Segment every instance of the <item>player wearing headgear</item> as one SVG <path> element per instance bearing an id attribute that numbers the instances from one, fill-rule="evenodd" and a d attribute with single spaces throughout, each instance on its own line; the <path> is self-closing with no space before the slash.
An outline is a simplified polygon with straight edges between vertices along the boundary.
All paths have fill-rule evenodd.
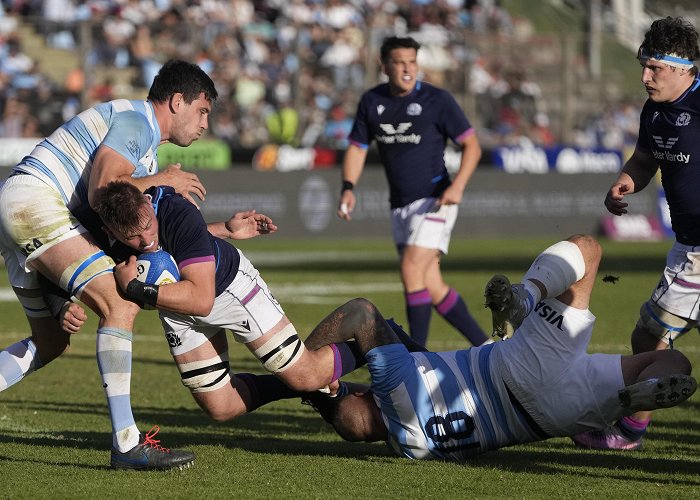
<path id="1" fill-rule="evenodd" d="M 648 95 L 640 116 L 639 137 L 633 154 L 606 195 L 605 206 L 613 214 L 619 216 L 627 213 L 625 197 L 644 189 L 660 169 L 661 181 L 668 204 L 675 241 L 667 256 L 666 267 L 649 300 L 641 306 L 639 318 L 631 336 L 632 350 L 636 353 L 669 348 L 676 339 L 697 326 L 700 312 L 697 305 L 700 298 L 700 202 L 698 198 L 700 187 L 700 82 L 695 62 L 700 56 L 697 29 L 683 18 L 666 17 L 652 22 L 637 53 L 642 69 L 641 79 Z M 587 433 L 573 438 L 578 445 L 600 449 L 639 449 L 651 417 L 647 411 L 624 418 L 603 431 Z"/>

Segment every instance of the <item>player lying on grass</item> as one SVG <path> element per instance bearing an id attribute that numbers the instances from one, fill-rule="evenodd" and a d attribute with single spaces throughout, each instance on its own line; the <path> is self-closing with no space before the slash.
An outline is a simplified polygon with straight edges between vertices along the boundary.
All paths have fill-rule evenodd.
<path id="1" fill-rule="evenodd" d="M 599 429 L 638 410 L 651 410 L 678 405 L 697 390 L 688 359 L 680 351 L 654 351 L 631 355 L 586 353 L 595 318 L 588 308 L 602 251 L 594 237 L 578 235 L 552 245 L 536 258 L 521 284 L 512 286 L 505 276 L 494 276 L 486 287 L 486 303 L 492 310 L 496 333 L 514 329 L 516 334 L 505 341 L 451 352 L 410 352 L 372 304 L 360 298 L 336 309 L 305 341 L 310 348 L 322 343 L 346 341 L 353 337 L 366 357 L 372 386 L 334 399 L 319 393 L 308 394 L 306 398 L 346 441 L 387 441 L 398 455 L 411 458 L 434 458 L 460 461 L 489 450 L 559 436 L 569 436 L 591 429 Z"/>
<path id="2" fill-rule="evenodd" d="M 239 250 L 223 239 L 233 236 L 224 223 L 207 225 L 198 209 L 169 187 L 153 187 L 144 194 L 127 182 L 114 182 L 101 189 L 96 211 L 79 214 L 82 223 L 94 234 L 99 234 L 103 224 L 107 232 L 100 239 L 109 254 L 119 263 L 115 268 L 115 277 L 122 291 L 131 299 L 158 309 L 171 352 L 180 372 L 183 384 L 190 390 L 197 403 L 215 420 L 224 421 L 250 411 L 267 402 L 294 395 L 298 391 L 314 391 L 325 387 L 356 367 L 357 360 L 353 341 L 321 346 L 314 350 L 307 349 L 280 305 L 274 298 L 259 273 Z M 136 254 L 153 251 L 162 248 L 173 256 L 180 270 L 180 281 L 163 286 L 147 285 L 137 280 Z M 242 373 L 231 376 L 226 331 L 230 329 L 236 341 L 242 342 L 263 363 L 264 367 L 287 385 L 280 384 L 272 377 Z M 261 217 L 259 224 L 274 230 L 271 219 Z"/>

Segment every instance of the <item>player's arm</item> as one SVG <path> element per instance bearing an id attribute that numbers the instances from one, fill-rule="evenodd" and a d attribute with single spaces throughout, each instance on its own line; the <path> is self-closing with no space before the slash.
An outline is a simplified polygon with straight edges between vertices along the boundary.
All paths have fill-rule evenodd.
<path id="1" fill-rule="evenodd" d="M 439 200 L 439 204 L 459 204 L 462 199 L 464 191 L 477 166 L 482 154 L 481 147 L 476 134 L 472 132 L 463 137 L 459 143 L 462 148 L 462 152 L 459 170 L 455 175 L 450 186 L 444 191 Z"/>
<path id="2" fill-rule="evenodd" d="M 604 203 L 608 211 L 615 215 L 621 215 L 627 213 L 626 207 L 629 205 L 623 201 L 624 196 L 641 191 L 647 186 L 658 170 L 658 164 L 651 154 L 635 148 L 634 152 L 623 168 L 620 174 L 607 193 Z"/>
<path id="3" fill-rule="evenodd" d="M 239 240 L 252 238 L 261 235 L 270 234 L 276 232 L 277 227 L 272 221 L 272 219 L 262 214 L 256 213 L 254 209 L 249 211 L 239 212 L 226 221 L 222 222 L 208 223 L 207 227 L 210 233 L 218 238 Z"/>
<path id="4" fill-rule="evenodd" d="M 348 147 L 345 153 L 343 162 L 342 175 L 343 185 L 337 215 L 342 219 L 351 220 L 351 214 L 355 208 L 356 200 L 352 188 L 357 184 L 364 168 L 367 156 L 367 149 L 353 143 L 351 143 Z"/>
<path id="5" fill-rule="evenodd" d="M 184 314 L 202 316 L 206 316 L 210 313 L 214 303 L 215 293 L 215 260 L 193 263 L 187 265 L 180 270 L 180 278 L 178 282 L 157 286 L 148 284 L 148 300 L 155 300 L 154 307 Z M 130 298 L 138 302 L 144 303 L 144 297 L 140 296 L 144 287 L 137 284 L 130 285 L 137 275 L 136 256 L 131 256 L 128 260 L 115 266 L 115 277 L 122 291 Z"/>
<path id="6" fill-rule="evenodd" d="M 170 186 L 196 206 L 195 201 L 189 193 L 193 193 L 203 200 L 206 193 L 203 185 L 195 174 L 188 172 L 182 171 L 179 164 L 170 165 L 163 171 L 150 176 L 136 178 L 132 176 L 135 168 L 131 161 L 107 145 L 101 145 L 98 149 L 94 160 L 89 182 L 89 203 L 93 208 L 96 200 L 95 192 L 109 183 L 115 181 L 123 181 L 132 183 L 142 191 L 152 186 L 165 185 Z"/>

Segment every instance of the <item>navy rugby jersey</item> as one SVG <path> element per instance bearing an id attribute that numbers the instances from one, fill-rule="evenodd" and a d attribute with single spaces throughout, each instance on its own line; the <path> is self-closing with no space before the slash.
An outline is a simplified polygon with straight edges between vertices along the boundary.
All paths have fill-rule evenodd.
<path id="1" fill-rule="evenodd" d="M 661 172 L 661 179 L 669 207 L 673 230 L 678 241 L 683 244 L 700 245 L 700 107 L 700 79 L 696 78 L 690 88 L 676 101 L 669 103 L 657 103 L 651 100 L 647 100 L 641 112 L 639 136 L 636 147 L 641 151 L 652 155 L 659 165 Z"/>
<path id="2" fill-rule="evenodd" d="M 372 140 L 376 140 L 390 188 L 390 203 L 392 208 L 402 207 L 418 199 L 439 196 L 451 183 L 444 161 L 445 146 L 448 138 L 457 143 L 467 134 L 473 133 L 472 127 L 454 98 L 447 91 L 423 82 L 418 83 L 409 95 L 401 97 L 391 96 L 388 84 L 381 84 L 365 92 L 359 102 L 356 116 L 349 139 L 352 144 L 366 149 Z"/>
<path id="3" fill-rule="evenodd" d="M 159 245 L 166 251 L 172 255 L 181 270 L 190 264 L 215 260 L 216 297 L 224 292 L 236 276 L 240 262 L 240 256 L 236 248 L 228 242 L 210 234 L 200 211 L 190 202 L 186 200 L 170 186 L 150 187 L 145 193 L 150 196 L 159 226 Z M 117 262 L 125 261 L 130 255 L 137 255 L 138 252 L 114 240 L 110 241 L 101 229 L 101 221 L 95 212 L 91 210 L 76 215 L 82 223 L 98 241 L 101 248 Z"/>

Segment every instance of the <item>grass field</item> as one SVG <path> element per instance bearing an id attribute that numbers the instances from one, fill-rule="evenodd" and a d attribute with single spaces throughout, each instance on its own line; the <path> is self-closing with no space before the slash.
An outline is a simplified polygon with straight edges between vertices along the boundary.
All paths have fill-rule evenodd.
<path id="1" fill-rule="evenodd" d="M 313 410 L 293 400 L 273 403 L 246 417 L 222 424 L 211 423 L 192 401 L 170 359 L 155 312 L 141 313 L 135 330 L 132 399 L 135 415 L 142 432 L 158 423 L 165 446 L 193 449 L 198 457 L 193 469 L 153 473 L 113 471 L 108 467 L 111 441 L 106 406 L 94 357 L 94 319 L 73 341 L 71 352 L 0 395 L 0 499 L 71 498 L 210 498 L 613 498 L 697 498 L 700 493 L 700 400 L 698 394 L 677 408 L 657 412 L 642 452 L 597 452 L 575 448 L 566 438 L 494 451 L 464 465 L 435 462 L 415 462 L 394 457 L 384 445 L 347 443 L 338 438 Z M 375 302 L 385 314 L 405 323 L 403 301 L 394 254 L 389 241 L 288 241 L 269 238 L 246 242 L 241 246 L 259 269 L 303 337 L 328 311 L 348 299 L 362 295 Z M 657 281 L 668 244 L 604 243 L 605 253 L 591 307 L 598 319 L 589 351 L 629 353 L 629 335 L 641 305 Z M 553 240 L 454 242 L 443 266 L 446 278 L 464 295 L 478 321 L 487 329 L 491 317 L 482 305 L 484 283 L 497 271 L 519 280 L 534 256 Z M 18 303 L 10 299 L 0 302 L 0 345 L 7 345 L 27 335 L 26 323 Z M 428 347 L 443 350 L 464 347 L 463 339 L 434 315 Z M 232 346 L 232 365 L 236 371 L 262 372 L 257 361 L 239 345 Z M 700 367 L 697 336 L 695 331 L 677 345 Z M 601 282 L 605 273 L 620 277 L 616 285 Z M 364 371 L 353 375 L 352 380 L 368 380 Z M 0 286 L 4 292 L 7 286 L 3 271 Z"/>

